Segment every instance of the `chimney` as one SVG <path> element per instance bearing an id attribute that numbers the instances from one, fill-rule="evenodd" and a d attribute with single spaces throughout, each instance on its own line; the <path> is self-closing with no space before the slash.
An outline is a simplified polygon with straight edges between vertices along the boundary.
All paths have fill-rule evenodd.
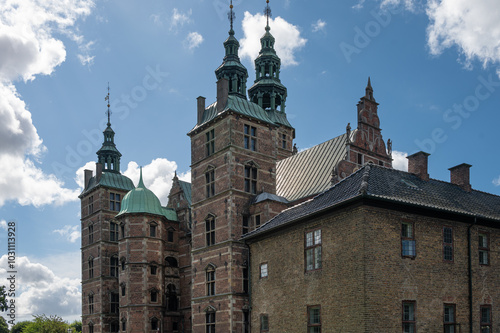
<path id="1" fill-rule="evenodd" d="M 222 78 L 217 81 L 217 111 L 219 112 L 223 110 L 227 103 L 229 91 L 229 82 L 226 78 Z"/>
<path id="2" fill-rule="evenodd" d="M 99 183 L 101 178 L 102 174 L 103 167 L 101 163 L 96 163 L 96 182 Z"/>
<path id="3" fill-rule="evenodd" d="M 428 156 L 431 154 L 420 151 L 416 153 L 407 157 L 408 161 L 408 172 L 416 175 L 423 180 L 427 181 L 429 180 L 428 167 Z"/>
<path id="4" fill-rule="evenodd" d="M 470 178 L 470 169 L 471 165 L 464 163 L 461 164 L 451 168 L 449 168 L 450 172 L 450 181 L 451 183 L 459 186 L 464 190 L 468 192 L 471 192 Z"/>
<path id="5" fill-rule="evenodd" d="M 201 124 L 203 120 L 203 117 L 205 109 L 205 102 L 206 98 L 201 96 L 200 95 L 197 99 L 197 124 Z"/>
<path id="6" fill-rule="evenodd" d="M 84 191 L 87 188 L 90 180 L 92 178 L 93 172 L 92 170 L 85 169 L 84 172 Z"/>

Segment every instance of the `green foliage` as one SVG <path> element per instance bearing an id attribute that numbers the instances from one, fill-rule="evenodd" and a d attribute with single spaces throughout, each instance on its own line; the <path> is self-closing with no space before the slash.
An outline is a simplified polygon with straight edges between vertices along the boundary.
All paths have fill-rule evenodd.
<path id="1" fill-rule="evenodd" d="M 24 332 L 24 329 L 32 322 L 28 321 L 22 321 L 17 323 L 11 328 L 10 333 L 20 333 Z"/>
<path id="2" fill-rule="evenodd" d="M 0 316 L 0 333 L 9 333 L 9 329 L 6 321 L 4 318 Z"/>
<path id="3" fill-rule="evenodd" d="M 82 322 L 80 321 L 76 321 L 76 320 L 72 323 L 71 323 L 69 327 L 73 330 L 73 333 L 83 332 L 82 331 Z"/>
<path id="4" fill-rule="evenodd" d="M 9 308 L 7 306 L 6 291 L 6 287 L 4 286 L 0 286 L 0 311 L 4 312 L 5 311 Z"/>
<path id="5" fill-rule="evenodd" d="M 23 333 L 67 333 L 68 324 L 64 321 L 63 321 L 61 317 L 57 316 L 52 316 L 48 317 L 44 314 L 42 315 L 34 315 L 33 321 L 28 325 L 27 325 L 23 331 Z"/>

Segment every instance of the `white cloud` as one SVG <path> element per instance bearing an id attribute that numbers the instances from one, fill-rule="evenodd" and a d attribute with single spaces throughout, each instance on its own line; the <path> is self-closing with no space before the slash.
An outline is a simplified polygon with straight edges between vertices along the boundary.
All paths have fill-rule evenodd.
<path id="1" fill-rule="evenodd" d="M 79 225 L 73 226 L 69 225 L 65 225 L 62 229 L 57 229 L 52 232 L 57 233 L 68 240 L 69 242 L 74 243 L 79 239 L 81 235 L 80 231 L 80 227 Z"/>
<path id="2" fill-rule="evenodd" d="M 64 318 L 78 318 L 81 314 L 81 279 L 77 278 L 71 278 L 55 275 L 53 271 L 46 266 L 39 263 L 33 263 L 28 257 L 16 257 L 16 297 L 17 321 L 32 319 L 31 315 L 35 314 L 58 315 Z M 3 255 L 0 259 L 0 275 L 3 281 L 6 281 L 7 275 L 6 267 L 8 262 L 7 255 Z M 78 268 L 80 261 L 79 255 L 72 260 L 78 264 L 70 265 Z"/>
<path id="3" fill-rule="evenodd" d="M 357 4 L 352 7 L 354 9 L 359 10 L 363 8 L 364 6 L 364 4 L 366 0 L 359 0 Z"/>
<path id="4" fill-rule="evenodd" d="M 200 45 L 203 41 L 204 40 L 202 35 L 197 32 L 190 32 L 186 38 L 184 42 L 185 47 L 186 47 L 190 50 L 192 50 Z"/>
<path id="5" fill-rule="evenodd" d="M 192 15 L 192 11 L 191 9 L 186 13 L 182 13 L 176 8 L 174 8 L 172 12 L 170 30 L 176 30 L 183 25 L 191 22 L 190 16 Z"/>
<path id="6" fill-rule="evenodd" d="M 83 192 L 84 186 L 84 170 L 89 170 L 93 171 L 93 175 L 95 175 L 95 168 L 96 162 L 94 161 L 90 161 L 85 164 L 85 165 L 81 167 L 76 171 L 74 181 L 78 184 L 80 193 L 82 190 Z"/>
<path id="7" fill-rule="evenodd" d="M 296 52 L 305 46 L 307 39 L 301 37 L 300 29 L 296 26 L 286 21 L 280 17 L 270 20 L 271 33 L 276 39 L 275 47 L 277 54 L 281 59 L 283 67 L 294 65 L 299 65 L 295 57 Z M 241 46 L 240 55 L 242 58 L 246 57 L 253 61 L 258 55 L 261 48 L 260 39 L 265 34 L 266 18 L 263 14 L 253 15 L 246 11 L 242 23 L 244 35 L 240 42 Z"/>
<path id="8" fill-rule="evenodd" d="M 31 115 L 12 82 L 21 79 L 26 81 L 33 80 L 39 75 L 49 75 L 66 59 L 66 51 L 63 43 L 53 36 L 58 33 L 65 34 L 77 43 L 80 49 L 89 51 L 93 43 L 85 43 L 83 36 L 78 35 L 74 27 L 78 19 L 89 15 L 94 4 L 92 0 L 78 0 L 69 2 L 65 0 L 39 1 L 28 1 L 15 0 L 0 2 L 0 207 L 7 201 L 16 201 L 22 205 L 42 206 L 48 204 L 62 204 L 76 199 L 77 192 L 64 188 L 64 184 L 53 175 L 44 173 L 37 164 L 46 148 L 43 144 L 32 121 Z"/>
<path id="9" fill-rule="evenodd" d="M 500 176 L 496 177 L 498 178 L 493 179 L 492 183 L 496 186 L 500 186 Z"/>
<path id="10" fill-rule="evenodd" d="M 441 54 L 445 49 L 456 46 L 461 53 L 465 56 L 466 65 L 470 65 L 472 60 L 480 60 L 485 66 L 489 63 L 500 64 L 500 3 L 496 0 L 479 0 L 475 1 L 461 0 L 429 0 L 427 11 L 430 20 L 430 24 L 427 30 L 429 47 L 432 54 L 437 55 Z"/>
<path id="11" fill-rule="evenodd" d="M 8 229 L 7 222 L 4 220 L 0 220 L 0 229 L 8 230 L 6 229 Z"/>
<path id="12" fill-rule="evenodd" d="M 394 7 L 402 5 L 407 10 L 412 12 L 416 12 L 422 9 L 423 2 L 420 0 L 382 0 L 381 2 L 381 6 L 382 8 L 387 7 Z"/>
<path id="13" fill-rule="evenodd" d="M 393 151 L 392 154 L 393 161 L 392 164 L 393 168 L 398 170 L 407 171 L 408 169 L 408 161 L 406 157 L 409 155 L 405 152 Z"/>
<path id="14" fill-rule="evenodd" d="M 312 25 L 312 30 L 313 32 L 324 31 L 326 27 L 327 23 L 321 19 L 319 19 L 314 23 Z"/>

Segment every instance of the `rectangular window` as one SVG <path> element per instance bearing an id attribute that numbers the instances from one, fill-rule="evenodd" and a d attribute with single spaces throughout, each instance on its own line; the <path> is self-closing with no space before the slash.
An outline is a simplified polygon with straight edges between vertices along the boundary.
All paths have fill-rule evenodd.
<path id="1" fill-rule="evenodd" d="M 214 128 L 206 133 L 206 155 L 207 157 L 215 153 L 215 142 L 214 138 L 215 138 L 214 132 Z"/>
<path id="2" fill-rule="evenodd" d="M 91 324 L 89 324 L 89 333 L 94 333 L 94 326 Z"/>
<path id="3" fill-rule="evenodd" d="M 151 301 L 152 303 L 156 303 L 158 300 L 158 292 L 156 290 L 152 290 L 150 296 L 151 294 Z"/>
<path id="4" fill-rule="evenodd" d="M 170 242 L 174 242 L 174 231 L 172 230 L 168 230 L 167 233 L 167 241 Z"/>
<path id="5" fill-rule="evenodd" d="M 404 301 L 402 305 L 402 319 L 403 333 L 415 333 L 416 331 L 415 307 L 415 302 L 411 301 Z"/>
<path id="6" fill-rule="evenodd" d="M 320 317 L 321 307 L 319 306 L 309 306 L 308 309 L 308 333 L 321 333 L 321 315 Z"/>
<path id="7" fill-rule="evenodd" d="M 125 227 L 123 223 L 121 226 L 121 230 L 122 238 L 125 238 Z"/>
<path id="8" fill-rule="evenodd" d="M 118 277 L 118 270 L 119 262 L 118 257 L 114 256 L 110 258 L 110 276 L 114 277 Z"/>
<path id="9" fill-rule="evenodd" d="M 321 246 L 322 242 L 321 237 L 321 229 L 320 229 L 305 233 L 305 263 L 306 271 L 321 269 L 322 264 L 321 255 L 322 248 Z"/>
<path id="10" fill-rule="evenodd" d="M 216 317 L 215 316 L 215 312 L 207 312 L 206 315 L 206 333 L 215 333 L 215 321 Z"/>
<path id="11" fill-rule="evenodd" d="M 268 276 L 268 264 L 266 263 L 262 263 L 260 266 L 260 278 L 267 278 Z"/>
<path id="12" fill-rule="evenodd" d="M 416 249 L 414 236 L 413 223 L 409 222 L 403 222 L 401 226 L 401 236 L 402 252 L 402 256 L 405 257 L 415 257 L 416 255 Z"/>
<path id="13" fill-rule="evenodd" d="M 489 265 L 489 250 L 490 252 L 489 243 L 489 235 L 486 233 L 479 233 L 479 264 L 482 265 Z"/>
<path id="14" fill-rule="evenodd" d="M 358 153 L 357 156 L 357 162 L 359 165 L 363 165 L 363 155 L 360 153 Z"/>
<path id="15" fill-rule="evenodd" d="M 269 332 L 269 328 L 268 315 L 266 314 L 261 314 L 260 319 L 260 332 Z"/>
<path id="16" fill-rule="evenodd" d="M 242 229 L 242 234 L 247 234 L 249 231 L 249 220 L 248 216 L 243 216 Z"/>
<path id="17" fill-rule="evenodd" d="M 212 197 L 215 193 L 215 171 L 214 169 L 210 169 L 205 173 L 206 183 L 206 198 L 208 198 Z"/>
<path id="18" fill-rule="evenodd" d="M 444 227 L 443 230 L 443 259 L 446 261 L 453 261 L 453 229 L 450 227 Z"/>
<path id="19" fill-rule="evenodd" d="M 121 199 L 121 195 L 119 194 L 114 193 L 110 193 L 110 210 L 115 211 L 120 211 L 121 207 L 120 208 Z"/>
<path id="20" fill-rule="evenodd" d="M 287 144 L 286 140 L 287 138 L 286 134 L 282 134 L 282 148 L 285 149 L 287 148 Z"/>
<path id="21" fill-rule="evenodd" d="M 215 268 L 213 267 L 209 267 L 206 272 L 206 280 L 207 292 L 207 296 L 211 296 L 215 295 Z"/>
<path id="22" fill-rule="evenodd" d="M 244 293 L 248 294 L 249 290 L 249 283 L 248 268 L 243 268 L 243 289 Z"/>
<path id="23" fill-rule="evenodd" d="M 111 221 L 110 226 L 110 241 L 114 241 L 114 242 L 118 241 L 118 225 L 116 223 L 112 223 Z"/>
<path id="24" fill-rule="evenodd" d="M 256 151 L 256 128 L 252 126 L 246 125 L 244 125 L 244 143 L 245 149 L 250 149 L 248 150 Z"/>
<path id="25" fill-rule="evenodd" d="M 156 275 L 157 273 L 157 267 L 155 266 L 150 266 L 151 275 Z"/>
<path id="26" fill-rule="evenodd" d="M 123 285 L 121 287 L 121 295 L 124 296 L 126 295 L 126 287 L 127 286 Z"/>
<path id="27" fill-rule="evenodd" d="M 255 228 L 256 228 L 260 227 L 261 221 L 261 216 L 259 215 L 255 215 L 254 219 L 255 223 Z"/>
<path id="28" fill-rule="evenodd" d="M 215 243 L 215 220 L 212 216 L 205 221 L 206 231 L 206 245 L 209 246 L 214 245 Z"/>
<path id="29" fill-rule="evenodd" d="M 491 305 L 481 305 L 480 310 L 480 332 L 483 333 L 492 333 L 491 310 Z"/>
<path id="30" fill-rule="evenodd" d="M 93 234 L 94 230 L 93 230 L 94 228 L 92 224 L 88 226 L 88 234 L 89 244 L 92 244 L 93 242 Z"/>
<path id="31" fill-rule="evenodd" d="M 94 211 L 94 204 L 93 206 L 94 201 L 93 196 L 89 196 L 88 201 L 88 214 L 92 214 Z"/>
<path id="32" fill-rule="evenodd" d="M 150 224 L 150 237 L 156 237 L 156 225 L 152 224 Z"/>
<path id="33" fill-rule="evenodd" d="M 110 295 L 110 309 L 111 313 L 116 314 L 120 313 L 119 312 L 119 297 L 118 293 L 113 293 L 113 291 Z"/>
<path id="34" fill-rule="evenodd" d="M 244 179 L 245 192 L 253 194 L 256 194 L 257 190 L 257 168 L 253 166 L 249 165 L 245 166 L 245 181 Z"/>
<path id="35" fill-rule="evenodd" d="M 455 312 L 455 308 L 456 308 L 455 304 L 445 304 L 444 307 L 444 315 L 443 319 L 444 325 L 444 333 L 454 333 L 458 331 L 456 331 Z"/>
<path id="36" fill-rule="evenodd" d="M 88 305 L 89 303 L 89 314 L 92 314 L 94 311 L 94 295 L 92 294 L 88 296 L 89 301 Z"/>
<path id="37" fill-rule="evenodd" d="M 94 277 L 93 262 L 93 258 L 91 258 L 91 260 L 90 258 L 88 262 L 89 270 L 89 279 L 93 278 Z"/>

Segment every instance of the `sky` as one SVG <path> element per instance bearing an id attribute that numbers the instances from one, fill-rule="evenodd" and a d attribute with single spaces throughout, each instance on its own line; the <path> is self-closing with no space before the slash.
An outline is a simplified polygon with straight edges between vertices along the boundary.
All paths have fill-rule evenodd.
<path id="1" fill-rule="evenodd" d="M 145 183 L 165 205 L 175 170 L 185 181 L 190 179 L 190 141 L 186 133 L 194 127 L 196 119 L 196 97 L 205 96 L 208 104 L 215 101 L 216 90 L 214 70 L 221 64 L 224 55 L 223 42 L 228 36 L 228 0 L 151 1 L 113 0 L 0 0 L 0 277 L 7 285 L 7 229 L 9 221 L 16 223 L 16 287 L 17 321 L 30 319 L 33 314 L 56 314 L 71 322 L 81 316 L 80 205 L 84 168 L 93 169 L 107 119 L 105 97 L 110 86 L 111 121 L 117 147 L 122 154 L 121 171 L 138 184 L 139 166 L 143 166 Z M 449 181 L 449 168 L 462 163 L 471 164 L 471 185 L 475 189 L 500 195 L 499 113 L 500 83 L 500 2 L 493 0 L 351 0 L 341 1 L 271 0 L 272 15 L 270 25 L 282 63 L 280 79 L 288 89 L 287 116 L 296 131 L 295 143 L 301 151 L 344 133 L 347 123 L 356 124 L 356 104 L 363 95 L 369 75 L 378 104 L 383 137 L 393 141 L 394 167 L 405 170 L 407 155 L 423 150 L 429 153 L 429 171 L 431 178 Z M 236 38 L 240 41 L 240 56 L 249 73 L 248 88 L 256 77 L 253 62 L 260 48 L 259 39 L 265 32 L 264 0 L 234 0 Z"/>

